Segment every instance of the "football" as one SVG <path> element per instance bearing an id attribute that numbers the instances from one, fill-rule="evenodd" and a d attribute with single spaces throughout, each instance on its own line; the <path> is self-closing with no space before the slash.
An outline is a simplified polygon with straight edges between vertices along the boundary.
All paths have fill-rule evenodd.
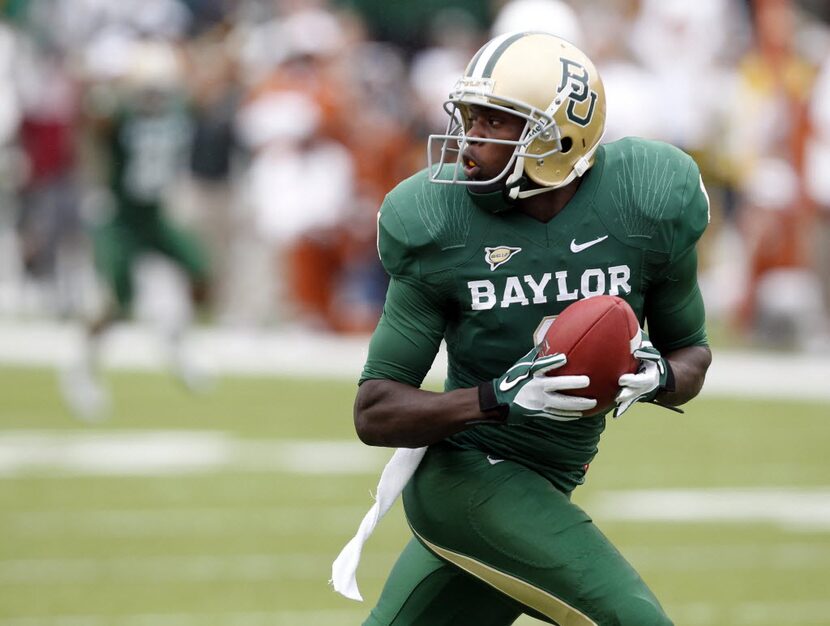
<path id="1" fill-rule="evenodd" d="M 551 371 L 549 375 L 587 375 L 591 379 L 588 388 L 561 392 L 596 399 L 598 404 L 594 409 L 584 412 L 582 416 L 590 416 L 602 413 L 614 406 L 614 399 L 619 390 L 618 380 L 622 374 L 637 372 L 639 362 L 632 355 L 632 343 L 639 340 L 640 327 L 638 319 L 629 304 L 619 297 L 607 295 L 600 295 L 577 301 L 569 306 L 555 318 L 546 331 L 540 344 L 541 354 L 565 353 L 568 362 L 562 367 Z"/>

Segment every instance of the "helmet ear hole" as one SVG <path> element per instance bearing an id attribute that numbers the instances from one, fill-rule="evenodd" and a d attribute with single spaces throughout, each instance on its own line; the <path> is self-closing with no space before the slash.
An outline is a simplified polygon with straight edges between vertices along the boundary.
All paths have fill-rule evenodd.
<path id="1" fill-rule="evenodd" d="M 573 140 L 569 137 L 563 137 L 561 140 L 561 153 L 568 153 L 572 149 L 573 145 Z"/>

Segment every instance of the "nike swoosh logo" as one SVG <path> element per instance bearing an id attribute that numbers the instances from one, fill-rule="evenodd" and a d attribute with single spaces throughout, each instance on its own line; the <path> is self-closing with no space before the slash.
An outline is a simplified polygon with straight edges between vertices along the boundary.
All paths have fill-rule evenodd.
<path id="1" fill-rule="evenodd" d="M 504 459 L 500 459 L 494 458 L 489 455 L 486 456 L 487 460 L 491 465 L 495 465 L 504 461 Z"/>
<path id="2" fill-rule="evenodd" d="M 587 249 L 603 241 L 608 238 L 608 234 L 589 241 L 583 243 L 577 244 L 575 239 L 572 239 L 570 246 L 570 251 L 573 253 L 578 253 Z"/>
<path id="3" fill-rule="evenodd" d="M 505 378 L 499 384 L 499 390 L 503 392 L 507 392 L 517 385 L 520 382 L 528 378 L 531 373 L 530 368 L 533 364 L 533 360 L 529 361 L 520 361 L 511 366 L 504 374 Z M 519 368 L 527 368 L 524 373 L 511 380 L 510 381 L 507 377 L 510 371 Z"/>
<path id="4" fill-rule="evenodd" d="M 506 392 L 513 388 L 517 384 L 528 377 L 529 373 L 528 372 L 512 380 L 504 380 L 500 382 L 499 387 L 501 391 Z"/>

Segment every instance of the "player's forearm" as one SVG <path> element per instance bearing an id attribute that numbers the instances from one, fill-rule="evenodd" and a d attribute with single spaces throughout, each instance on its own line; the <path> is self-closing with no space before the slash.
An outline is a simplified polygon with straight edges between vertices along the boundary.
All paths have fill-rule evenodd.
<path id="1" fill-rule="evenodd" d="M 663 404 L 674 406 L 682 405 L 698 395 L 703 385 L 706 373 L 712 358 L 710 349 L 705 346 L 690 346 L 668 353 L 665 357 L 669 362 L 675 377 L 675 391 L 671 392 L 664 391 L 657 395 L 657 401 Z"/>
<path id="2" fill-rule="evenodd" d="M 462 389 L 441 393 L 426 391 L 401 383 L 388 380 L 374 379 L 365 381 L 359 388 L 354 407 L 354 420 L 357 433 L 361 440 L 368 445 L 395 447 L 418 447 L 435 443 L 468 427 L 470 423 L 484 418 L 479 408 L 477 388 Z"/>

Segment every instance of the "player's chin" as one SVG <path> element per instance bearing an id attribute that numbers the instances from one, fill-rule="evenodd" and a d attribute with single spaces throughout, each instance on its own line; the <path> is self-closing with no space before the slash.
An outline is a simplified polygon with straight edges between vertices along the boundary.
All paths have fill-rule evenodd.
<path id="1" fill-rule="evenodd" d="M 471 187 L 470 191 L 475 194 L 488 194 L 497 192 L 501 192 L 504 188 L 503 181 L 496 181 L 494 182 L 487 182 L 483 184 L 478 184 Z"/>
<path id="2" fill-rule="evenodd" d="M 493 173 L 483 169 L 479 166 L 464 169 L 465 177 L 470 181 L 475 183 L 473 190 L 477 193 L 490 193 L 502 190 L 508 177 L 506 174 L 499 177 L 497 173 Z"/>

